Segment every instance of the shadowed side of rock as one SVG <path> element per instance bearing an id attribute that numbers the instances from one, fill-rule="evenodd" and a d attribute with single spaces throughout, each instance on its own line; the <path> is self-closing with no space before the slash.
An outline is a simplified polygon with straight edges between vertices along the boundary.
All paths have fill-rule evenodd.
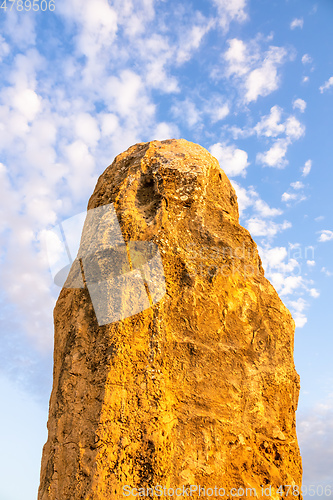
<path id="1" fill-rule="evenodd" d="M 293 358 L 294 321 L 272 286 L 265 278 L 257 248 L 248 231 L 239 225 L 237 199 L 233 188 L 217 161 L 202 147 L 184 140 L 168 140 L 138 144 L 119 155 L 100 177 L 88 206 L 89 210 L 113 203 L 125 242 L 152 241 L 157 245 L 163 262 L 166 292 L 161 300 L 141 312 L 112 323 L 99 326 L 87 287 L 80 289 L 63 288 L 54 311 L 55 337 L 53 390 L 51 395 L 48 426 L 49 436 L 43 451 L 39 500 L 101 500 L 122 498 L 125 484 L 137 489 L 160 485 L 173 488 L 194 485 L 229 488 L 255 488 L 259 496 L 263 485 L 272 485 L 271 498 L 281 499 L 276 490 L 281 485 L 301 485 L 302 468 L 295 427 L 295 419 L 299 390 L 299 378 L 295 370 Z"/>

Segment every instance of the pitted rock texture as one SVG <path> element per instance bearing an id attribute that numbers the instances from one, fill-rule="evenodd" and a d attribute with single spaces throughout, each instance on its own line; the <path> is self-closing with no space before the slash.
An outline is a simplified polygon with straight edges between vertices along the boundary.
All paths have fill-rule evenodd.
<path id="1" fill-rule="evenodd" d="M 200 146 L 183 140 L 168 140 L 137 144 L 118 156 L 100 177 L 87 209 L 113 203 L 125 241 L 152 241 L 157 244 L 162 258 L 167 292 L 157 304 L 137 314 L 104 326 L 98 325 L 88 290 L 63 288 L 54 311 L 55 336 L 53 388 L 50 401 L 47 442 L 43 450 L 39 500 L 105 500 L 125 498 L 123 488 L 126 484 L 138 491 L 158 485 L 173 488 L 192 485 L 206 487 L 255 488 L 259 497 L 262 485 L 272 485 L 271 498 L 280 499 L 276 489 L 281 485 L 301 485 L 302 468 L 295 427 L 295 419 L 299 390 L 299 377 L 295 370 L 293 358 L 294 321 L 273 287 L 265 277 L 255 243 L 246 229 L 239 225 L 236 193 L 216 159 Z M 136 498 L 131 492 L 126 498 Z"/>

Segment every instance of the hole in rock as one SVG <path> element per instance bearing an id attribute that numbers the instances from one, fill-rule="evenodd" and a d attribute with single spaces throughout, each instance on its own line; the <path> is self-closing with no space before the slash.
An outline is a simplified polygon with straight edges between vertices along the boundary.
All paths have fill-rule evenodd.
<path id="1" fill-rule="evenodd" d="M 142 179 L 137 192 L 137 201 L 138 207 L 143 216 L 146 220 L 146 222 L 149 222 L 155 218 L 157 212 L 161 205 L 162 197 L 159 192 L 157 187 L 156 182 L 152 175 L 150 175 L 143 178 Z"/>

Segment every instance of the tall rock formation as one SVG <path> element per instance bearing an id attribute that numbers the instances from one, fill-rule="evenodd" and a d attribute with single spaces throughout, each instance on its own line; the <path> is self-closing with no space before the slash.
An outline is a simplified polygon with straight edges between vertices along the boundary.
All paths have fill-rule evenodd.
<path id="1" fill-rule="evenodd" d="M 214 157 L 201 147 L 185 140 L 168 140 L 136 144 L 118 156 L 100 177 L 88 206 L 88 211 L 107 205 L 114 207 L 132 264 L 126 271 L 125 259 L 116 253 L 106 256 L 108 224 L 100 224 L 98 237 L 88 228 L 81 242 L 81 248 L 93 241 L 104 241 L 104 247 L 95 244 L 88 260 L 80 258 L 75 261 L 66 285 L 61 292 L 54 311 L 55 336 L 53 388 L 50 401 L 47 442 L 43 451 L 39 500 L 105 500 L 149 496 L 167 496 L 191 493 L 192 498 L 200 498 L 214 491 L 213 497 L 227 496 L 232 488 L 242 488 L 233 498 L 248 498 L 245 488 L 256 488 L 257 496 L 262 497 L 262 485 L 267 498 L 280 499 L 281 485 L 294 485 L 294 499 L 301 482 L 302 468 L 295 427 L 295 419 L 299 390 L 299 378 L 293 362 L 294 320 L 264 275 L 256 245 L 248 231 L 239 224 L 236 193 Z M 86 273 L 94 275 L 89 281 L 96 284 L 107 261 L 113 258 L 120 276 L 144 265 L 138 261 L 135 265 L 135 245 L 137 241 L 155 243 L 161 258 L 165 280 L 165 292 L 154 301 L 150 290 L 148 306 L 136 313 L 111 322 L 97 320 L 98 313 Z M 123 302 L 135 301 L 139 293 L 135 283 L 126 292 Z M 75 276 L 85 270 L 82 288 L 75 287 Z M 146 277 L 145 290 L 154 283 Z M 112 292 L 106 302 L 112 303 Z"/>

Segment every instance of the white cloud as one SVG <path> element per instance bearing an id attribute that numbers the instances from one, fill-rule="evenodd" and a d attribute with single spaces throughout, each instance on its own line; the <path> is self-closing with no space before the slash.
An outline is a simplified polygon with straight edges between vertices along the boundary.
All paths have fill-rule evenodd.
<path id="1" fill-rule="evenodd" d="M 288 304 L 291 310 L 295 323 L 296 327 L 301 328 L 307 323 L 307 319 L 303 312 L 308 306 L 308 303 L 302 298 L 298 298 L 297 300 L 291 301 Z"/>
<path id="2" fill-rule="evenodd" d="M 147 38 L 143 37 L 135 41 L 135 44 L 140 55 L 144 72 L 144 79 L 147 86 L 154 89 L 159 89 L 167 93 L 177 92 L 179 91 L 177 79 L 167 73 L 167 66 L 177 59 L 176 53 L 178 49 L 178 44 L 172 45 L 170 43 L 166 36 L 158 33 L 151 33 Z"/>
<path id="3" fill-rule="evenodd" d="M 280 80 L 277 70 L 277 67 L 283 63 L 287 54 L 285 49 L 280 47 L 271 47 L 266 54 L 262 63 L 259 67 L 251 71 L 247 77 L 245 83 L 246 93 L 245 97 L 247 102 L 256 101 L 259 96 L 266 96 L 278 89 Z"/>
<path id="4" fill-rule="evenodd" d="M 310 173 L 312 166 L 312 159 L 311 161 L 310 159 L 306 161 L 304 166 L 302 168 L 302 176 L 305 177 Z"/>
<path id="5" fill-rule="evenodd" d="M 320 292 L 316 289 L 315 288 L 311 288 L 310 291 L 310 295 L 315 298 L 318 298 L 320 296 Z"/>
<path id="6" fill-rule="evenodd" d="M 333 276 L 333 272 L 332 272 L 327 269 L 325 268 L 327 267 L 323 267 L 321 268 L 321 272 L 322 272 L 327 276 L 329 276 L 327 277 Z"/>
<path id="7" fill-rule="evenodd" d="M 110 40 L 114 35 L 117 30 L 117 14 L 107 1 L 103 0 L 94 0 L 93 6 L 90 2 L 85 2 L 85 6 L 83 10 L 81 1 L 74 0 L 73 4 L 79 7 L 80 12 L 83 17 L 84 23 L 84 27 L 87 33 L 95 35 L 100 43 L 105 42 L 109 43 Z"/>
<path id="8" fill-rule="evenodd" d="M 269 150 L 264 153 L 258 153 L 256 157 L 257 162 L 261 163 L 265 166 L 280 168 L 284 168 L 288 163 L 285 157 L 287 152 L 288 147 L 293 141 L 297 140 L 304 135 L 305 131 L 304 125 L 300 123 L 295 116 L 289 115 L 283 123 L 282 118 L 283 110 L 278 106 L 273 106 L 270 111 L 269 115 L 263 116 L 253 129 L 258 136 L 273 137 L 277 137 L 278 135 L 285 134 L 285 138 L 280 138 L 275 141 Z"/>
<path id="9" fill-rule="evenodd" d="M 307 322 L 307 318 L 301 313 L 295 313 L 293 317 L 294 319 L 296 328 L 302 328 Z"/>
<path id="10" fill-rule="evenodd" d="M 304 188 L 304 184 L 300 181 L 295 181 L 297 182 L 294 182 L 290 184 L 293 189 L 297 190 L 302 189 Z"/>
<path id="11" fill-rule="evenodd" d="M 26 89 L 14 94 L 13 103 L 13 107 L 19 111 L 28 121 L 32 121 L 40 110 L 41 108 L 41 100 L 39 96 L 31 89 Z"/>
<path id="12" fill-rule="evenodd" d="M 46 62 L 36 49 L 29 49 L 24 54 L 18 53 L 15 57 L 12 66 L 12 70 L 8 77 L 8 79 L 15 93 L 27 89 L 36 90 L 37 82 L 37 74 L 39 70 L 43 68 L 43 66 Z"/>
<path id="13" fill-rule="evenodd" d="M 288 162 L 285 158 L 290 141 L 287 139 L 278 139 L 269 150 L 264 153 L 258 153 L 256 157 L 257 162 L 261 163 L 265 166 L 280 168 L 284 168 L 288 163 Z"/>
<path id="14" fill-rule="evenodd" d="M 179 87 L 177 78 L 169 74 L 168 68 L 174 66 L 179 66 L 190 60 L 202 44 L 205 36 L 214 26 L 214 20 L 205 17 L 199 12 L 189 12 L 180 4 L 177 9 L 177 20 L 174 20 L 172 31 L 174 37 L 177 39 L 172 42 L 165 29 L 160 30 L 160 33 L 154 32 L 154 28 L 147 29 L 135 42 L 135 48 L 134 55 L 136 60 L 139 52 L 145 81 L 150 88 L 160 89 L 164 92 L 169 93 L 179 92 Z M 145 24 L 142 19 L 141 26 Z"/>
<path id="15" fill-rule="evenodd" d="M 282 214 L 284 212 L 280 209 L 268 207 L 270 206 L 264 201 L 260 199 L 259 199 L 254 202 L 254 210 L 262 217 L 275 217 Z"/>
<path id="16" fill-rule="evenodd" d="M 289 221 L 285 221 L 282 223 L 276 223 L 272 221 L 268 221 L 264 219 L 261 219 L 257 217 L 254 217 L 247 220 L 247 227 L 250 233 L 254 236 L 259 236 L 271 238 L 275 236 L 277 233 L 282 231 L 291 227 L 291 223 Z"/>
<path id="17" fill-rule="evenodd" d="M 143 35 L 147 24 L 155 19 L 154 0 L 115 0 L 112 2 L 117 13 L 119 22 L 122 26 L 127 37 L 137 39 L 139 36 Z"/>
<path id="18" fill-rule="evenodd" d="M 11 48 L 16 47 L 22 50 L 26 50 L 26 48 L 35 44 L 36 42 L 36 34 L 35 29 L 36 19 L 32 16 L 23 16 L 16 9 L 12 9 L 11 14 L 6 17 L 2 26 L 3 35 L 4 34 L 8 35 L 10 42 Z M 7 5 L 8 8 L 8 2 Z"/>
<path id="19" fill-rule="evenodd" d="M 309 81 L 309 77 L 308 76 L 304 76 L 302 80 L 302 83 L 307 83 Z"/>
<path id="20" fill-rule="evenodd" d="M 244 176 L 246 175 L 246 169 L 249 164 L 248 161 L 248 156 L 246 152 L 238 148 L 234 145 L 227 145 L 223 143 L 216 143 L 210 147 L 210 151 L 213 156 L 216 157 L 219 162 L 221 167 L 225 172 L 229 176 L 235 176 L 239 175 Z"/>
<path id="21" fill-rule="evenodd" d="M 307 103 L 303 99 L 299 98 L 298 98 L 293 101 L 293 109 L 298 109 L 302 114 L 305 111 Z"/>
<path id="22" fill-rule="evenodd" d="M 79 139 L 64 147 L 64 152 L 67 158 L 69 168 L 67 176 L 68 185 L 74 198 L 78 199 L 83 196 L 83 192 L 87 197 L 93 188 L 96 181 L 96 178 L 94 174 L 95 164 L 95 160 L 90 152 L 86 143 Z"/>
<path id="23" fill-rule="evenodd" d="M 214 107 L 211 111 L 212 122 L 214 123 L 218 121 L 223 120 L 230 112 L 230 110 L 228 104 L 223 104 L 222 106 Z"/>
<path id="24" fill-rule="evenodd" d="M 88 146 L 96 146 L 100 137 L 100 132 L 97 120 L 87 113 L 80 113 L 75 120 L 75 131 L 78 138 L 83 140 Z"/>
<path id="25" fill-rule="evenodd" d="M 101 121 L 101 131 L 103 136 L 108 136 L 113 134 L 119 127 L 119 121 L 117 116 L 113 113 L 101 113 L 99 117 Z"/>
<path id="26" fill-rule="evenodd" d="M 198 124 L 201 120 L 201 111 L 198 110 L 195 103 L 189 98 L 187 98 L 183 101 L 178 101 L 171 109 L 173 116 L 181 120 L 185 123 L 187 127 L 192 128 Z"/>
<path id="27" fill-rule="evenodd" d="M 292 30 L 296 28 L 301 28 L 302 30 L 304 22 L 303 18 L 295 18 L 290 24 L 290 29 Z"/>
<path id="28" fill-rule="evenodd" d="M 197 50 L 201 44 L 204 36 L 210 30 L 213 25 L 212 20 L 208 21 L 202 16 L 200 16 L 197 23 L 191 27 L 189 31 L 184 33 L 181 37 L 179 42 L 179 46 L 176 57 L 176 61 L 181 64 L 189 60 L 192 56 L 193 51 Z"/>
<path id="29" fill-rule="evenodd" d="M 247 189 L 238 184 L 235 180 L 231 179 L 231 182 L 236 192 L 238 204 L 239 212 L 241 216 L 245 210 L 253 204 L 253 200 Z"/>
<path id="30" fill-rule="evenodd" d="M 281 200 L 284 202 L 288 203 L 292 201 L 299 202 L 306 200 L 306 196 L 299 192 L 284 192 L 282 195 Z M 300 181 L 298 181 L 290 184 L 293 189 L 297 191 L 305 187 L 304 186 Z"/>
<path id="31" fill-rule="evenodd" d="M 266 245 L 262 247 L 259 247 L 260 254 L 266 271 L 268 275 L 275 274 L 275 281 L 281 283 L 277 286 L 280 290 L 282 287 L 284 278 L 286 274 L 289 275 L 290 273 L 299 274 L 301 269 L 298 260 L 290 257 L 289 253 L 286 247 L 271 247 L 266 242 Z"/>
<path id="32" fill-rule="evenodd" d="M 306 308 L 308 305 L 308 303 L 301 297 L 296 300 L 291 300 L 289 303 L 294 310 L 295 311 L 299 313 L 303 312 Z"/>
<path id="33" fill-rule="evenodd" d="M 73 143 L 67 146 L 66 147 L 66 151 L 67 157 L 70 163 L 77 169 L 78 169 L 77 173 L 81 173 L 82 177 L 84 177 L 88 174 L 89 175 L 92 171 L 94 166 L 95 160 L 89 152 L 87 145 L 81 140 L 78 140 Z"/>
<path id="34" fill-rule="evenodd" d="M 265 270 L 269 271 L 272 268 L 281 267 L 284 260 L 288 254 L 286 247 L 279 247 L 267 248 L 265 249 L 260 247 L 260 253 L 263 263 Z"/>
<path id="35" fill-rule="evenodd" d="M 109 77 L 105 84 L 105 98 L 111 112 L 117 112 L 122 117 L 129 117 L 130 115 L 134 115 L 134 111 L 139 108 L 144 111 L 144 114 L 153 114 L 155 110 L 154 106 L 148 103 L 141 76 L 131 70 L 127 69 L 120 72 L 120 77 L 113 76 Z"/>
<path id="36" fill-rule="evenodd" d="M 154 134 L 152 138 L 152 140 L 162 140 L 174 138 L 178 138 L 180 133 L 178 128 L 175 124 L 171 123 L 164 122 L 160 122 L 155 127 Z"/>
<path id="37" fill-rule="evenodd" d="M 0 35 L 0 63 L 10 52 L 10 48 L 8 44 L 6 42 L 4 37 Z"/>
<path id="38" fill-rule="evenodd" d="M 324 242 L 329 241 L 333 239 L 333 231 L 329 230 L 322 230 L 320 235 L 319 240 L 320 242 Z"/>
<path id="39" fill-rule="evenodd" d="M 244 0 L 232 0 L 234 1 L 226 0 L 213 0 L 213 3 L 216 5 L 218 13 L 218 21 L 223 30 L 226 31 L 228 30 L 230 22 L 235 21 L 241 23 L 247 19 L 247 15 L 245 11 L 247 2 Z"/>
<path id="40" fill-rule="evenodd" d="M 263 135 L 267 137 L 275 137 L 279 135 L 285 131 L 285 124 L 281 123 L 282 112 L 283 110 L 278 106 L 273 106 L 270 111 L 270 114 L 263 117 L 260 122 L 258 122 L 254 129 L 258 136 Z"/>
<path id="41" fill-rule="evenodd" d="M 304 136 L 305 129 L 304 125 L 300 123 L 294 115 L 290 115 L 283 124 L 281 122 L 283 110 L 278 106 L 273 106 L 270 111 L 270 114 L 263 117 L 257 124 L 254 129 L 258 136 L 275 137 L 283 133 L 291 140 L 295 140 L 299 139 L 303 134 Z"/>
<path id="42" fill-rule="evenodd" d="M 270 207 L 265 201 L 261 199 L 259 195 L 251 185 L 248 189 L 241 186 L 235 181 L 231 180 L 233 186 L 236 192 L 238 203 L 240 215 L 242 215 L 247 208 L 251 207 L 254 212 L 256 216 L 259 216 L 264 218 L 275 217 L 283 213 L 281 209 L 275 208 Z"/>
<path id="43" fill-rule="evenodd" d="M 167 62 L 167 59 L 160 59 L 156 57 L 154 60 L 147 64 L 146 83 L 152 88 L 159 89 L 166 93 L 174 93 L 179 91 L 178 83 L 176 78 L 168 76 L 164 67 Z"/>
<path id="44" fill-rule="evenodd" d="M 230 113 L 229 105 L 223 101 L 219 95 L 210 95 L 208 99 L 204 103 L 200 102 L 195 98 L 198 97 L 194 95 L 192 96 L 188 96 L 183 100 L 174 100 L 174 104 L 172 105 L 171 110 L 173 117 L 182 122 L 187 128 L 199 130 L 204 127 L 204 119 L 208 116 L 212 123 L 215 123 L 224 119 Z"/>
<path id="45" fill-rule="evenodd" d="M 249 64 L 248 49 L 246 44 L 242 40 L 234 38 L 228 41 L 229 47 L 227 51 L 225 52 L 224 57 L 228 64 L 227 71 L 227 75 L 230 76 L 232 75 L 241 76 L 245 74 L 249 71 Z"/>
<path id="46" fill-rule="evenodd" d="M 271 282 L 279 294 L 285 298 L 287 306 L 290 308 L 297 327 L 301 328 L 306 324 L 307 320 L 304 311 L 309 305 L 303 296 L 306 291 L 310 297 L 317 298 L 320 292 L 311 286 L 313 282 L 302 277 L 302 260 L 304 256 L 302 252 L 299 244 L 289 244 L 288 250 L 286 247 L 271 247 L 269 243 L 265 242 L 263 246 L 258 246 L 258 250 L 261 257 L 266 276 Z"/>
<path id="47" fill-rule="evenodd" d="M 290 138 L 292 140 L 297 140 L 303 136 L 305 132 L 305 128 L 303 124 L 302 124 L 297 120 L 295 116 L 291 116 L 287 118 L 286 123 L 286 136 Z"/>
<path id="48" fill-rule="evenodd" d="M 312 267 L 316 265 L 314 264 L 316 264 L 314 260 L 307 260 L 307 262 L 306 262 L 308 266 Z"/>
<path id="49" fill-rule="evenodd" d="M 290 202 L 288 201 L 296 200 L 298 196 L 296 193 L 290 193 L 284 192 L 282 195 L 281 200 L 285 202 Z"/>
<path id="50" fill-rule="evenodd" d="M 278 73 L 278 67 L 286 61 L 288 53 L 284 47 L 270 46 L 267 51 L 262 51 L 257 40 L 253 40 L 247 44 L 241 40 L 235 38 L 228 41 L 229 47 L 224 54 L 224 58 L 226 62 L 226 67 L 225 74 L 229 77 L 234 77 L 239 84 L 245 102 L 249 103 L 257 100 L 259 96 L 266 96 L 278 89 L 280 81 L 280 77 Z"/>
<path id="51" fill-rule="evenodd" d="M 303 278 L 300 276 L 288 276 L 284 281 L 282 290 L 280 292 L 281 295 L 288 295 L 292 293 L 298 288 L 302 286 L 303 282 Z"/>
<path id="52" fill-rule="evenodd" d="M 78 24 L 80 28 L 77 37 L 77 48 L 80 53 L 85 55 L 88 59 L 90 64 L 94 65 L 99 55 L 104 50 L 110 48 L 114 41 L 118 28 L 118 18 L 116 10 L 110 6 L 107 0 L 96 0 L 92 3 L 87 0 L 73 0 L 70 2 L 63 2 L 56 7 L 59 13 L 74 23 Z"/>
<path id="53" fill-rule="evenodd" d="M 15 226 L 10 226 L 15 228 L 15 234 L 7 244 L 8 255 L 6 259 L 6 265 L 1 268 L 1 282 L 6 292 L 7 299 L 16 306 L 22 326 L 31 343 L 43 352 L 52 349 L 52 311 L 55 301 L 50 292 L 50 283 L 47 271 L 48 267 L 46 262 L 34 248 L 36 244 L 36 236 L 31 227 L 32 214 L 20 218 L 16 217 Z M 51 223 L 47 216 L 51 203 L 35 207 L 42 211 L 37 214 L 42 222 Z M 34 213 L 34 207 L 29 211 Z M 33 294 L 28 291 L 34 290 Z M 24 253 L 24 259 L 21 258 Z"/>
<path id="54" fill-rule="evenodd" d="M 309 64 L 313 62 L 312 57 L 308 54 L 304 54 L 301 59 L 303 64 Z"/>
<path id="55" fill-rule="evenodd" d="M 333 86 L 333 76 L 331 77 L 320 87 L 319 88 L 320 92 L 322 93 L 327 90 L 331 87 Z"/>

